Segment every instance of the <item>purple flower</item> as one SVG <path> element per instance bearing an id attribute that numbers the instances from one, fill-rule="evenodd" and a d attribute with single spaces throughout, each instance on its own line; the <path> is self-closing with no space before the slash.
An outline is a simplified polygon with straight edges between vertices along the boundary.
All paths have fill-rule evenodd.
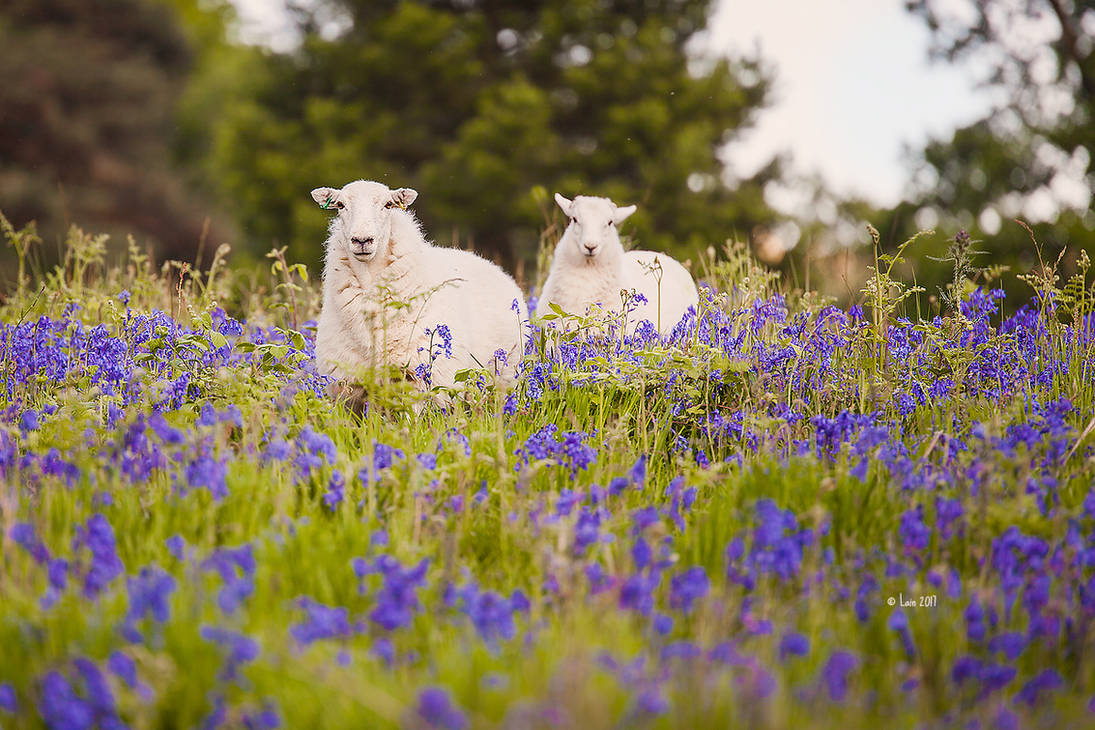
<path id="1" fill-rule="evenodd" d="M 127 578 L 127 588 L 129 595 L 129 607 L 125 621 L 128 626 L 149 616 L 159 623 L 166 623 L 170 617 L 170 607 L 169 600 L 176 587 L 175 578 L 156 567 L 149 566 L 142 568 L 137 576 Z"/>
<path id="2" fill-rule="evenodd" d="M 245 713 L 242 717 L 243 726 L 249 730 L 273 730 L 280 727 L 281 723 L 280 717 L 276 709 L 268 701 L 259 712 L 255 714 Z"/>
<path id="3" fill-rule="evenodd" d="M 480 591 L 473 582 L 462 588 L 454 589 L 455 597 L 459 599 L 459 608 L 471 621 L 480 637 L 488 643 L 493 643 L 497 638 L 511 639 L 515 636 L 514 613 L 520 610 L 527 610 L 529 606 L 524 594 L 516 592 L 512 598 L 507 599 L 492 591 Z"/>
<path id="4" fill-rule="evenodd" d="M 105 517 L 101 514 L 96 513 L 82 526 L 77 526 L 73 546 L 74 553 L 84 547 L 91 555 L 90 560 L 85 567 L 83 592 L 86 598 L 95 598 L 117 577 L 123 573 L 124 567 L 117 555 L 114 531 Z"/>
<path id="5" fill-rule="evenodd" d="M 781 640 L 779 647 L 779 654 L 781 661 L 786 659 L 789 656 L 805 656 L 809 653 L 810 643 L 808 638 L 798 633 L 787 633 Z"/>
<path id="6" fill-rule="evenodd" d="M 662 648 L 660 655 L 661 662 L 665 662 L 672 659 L 681 659 L 688 660 L 698 658 L 703 655 L 703 650 L 693 642 L 689 641 L 675 641 L 667 644 Z"/>
<path id="7" fill-rule="evenodd" d="M 252 544 L 246 543 L 235 548 L 227 547 L 216 550 L 201 563 L 202 570 L 218 572 L 224 583 L 218 594 L 218 605 L 227 614 L 232 614 L 246 598 L 250 596 L 254 589 L 253 576 L 256 567 Z"/>
<path id="8" fill-rule="evenodd" d="M 1053 690 L 1059 689 L 1066 684 L 1060 674 L 1055 669 L 1046 669 L 1026 683 L 1016 696 L 1015 701 L 1024 703 L 1032 707 L 1037 704 L 1043 695 Z"/>
<path id="9" fill-rule="evenodd" d="M 390 639 L 386 637 L 381 637 L 375 640 L 369 652 L 383 661 L 386 666 L 391 666 L 395 657 L 394 647 Z"/>
<path id="10" fill-rule="evenodd" d="M 20 416 L 19 427 L 24 435 L 29 432 L 38 430 L 40 426 L 39 414 L 36 410 L 28 409 Z"/>
<path id="11" fill-rule="evenodd" d="M 704 597 L 709 591 L 709 579 L 703 568 L 699 566 L 695 566 L 672 578 L 670 589 L 670 604 L 674 609 L 681 610 L 686 614 L 691 612 L 692 606 L 695 601 Z"/>
<path id="12" fill-rule="evenodd" d="M 38 707 L 46 726 L 52 730 L 90 730 L 95 722 L 95 710 L 91 704 L 77 695 L 67 679 L 60 672 L 50 671 L 41 679 L 41 695 Z"/>
<path id="13" fill-rule="evenodd" d="M 225 663 L 221 673 L 221 678 L 227 681 L 235 680 L 238 676 L 238 670 L 243 664 L 253 661 L 259 656 L 260 650 L 258 643 L 252 638 L 223 628 L 211 626 L 203 626 L 200 631 L 202 638 L 217 644 L 226 650 Z"/>
<path id="14" fill-rule="evenodd" d="M 901 640 L 907 657 L 911 660 L 915 657 L 915 648 L 909 628 L 908 623 L 908 619 L 903 609 L 899 607 L 894 610 L 888 619 L 887 624 L 888 628 L 898 633 Z"/>
<path id="15" fill-rule="evenodd" d="M 857 665 L 857 661 L 854 655 L 847 651 L 839 650 L 833 652 L 822 669 L 822 680 L 825 684 L 830 699 L 836 702 L 844 701 L 848 688 L 848 676 Z"/>
<path id="16" fill-rule="evenodd" d="M 972 598 L 965 611 L 965 616 L 967 627 L 967 633 L 968 639 L 972 642 L 979 642 L 983 641 L 987 633 L 984 616 L 984 612 L 978 599 Z"/>
<path id="17" fill-rule="evenodd" d="M 918 504 L 915 508 L 902 514 L 900 522 L 899 533 L 907 556 L 927 550 L 931 536 L 931 531 L 923 520 L 923 506 Z"/>
<path id="18" fill-rule="evenodd" d="M 430 727 L 445 730 L 463 730 L 468 726 L 468 722 L 464 714 L 452 702 L 448 693 L 441 688 L 431 687 L 421 691 L 418 698 L 416 714 Z"/>
<path id="19" fill-rule="evenodd" d="M 632 557 L 638 570 L 642 570 L 650 565 L 652 558 L 652 551 L 647 542 L 641 537 L 636 539 L 631 551 Z"/>
<path id="20" fill-rule="evenodd" d="M 1013 680 L 1017 673 L 1014 667 L 989 662 L 980 666 L 978 670 L 978 677 L 981 681 L 982 691 L 981 693 L 982 697 L 1003 688 Z"/>
<path id="21" fill-rule="evenodd" d="M 128 687 L 132 688 L 136 687 L 137 683 L 136 665 L 133 659 L 119 651 L 115 650 L 110 655 L 106 663 L 108 671 L 121 679 Z"/>
<path id="22" fill-rule="evenodd" d="M 186 540 L 177 534 L 165 540 L 165 544 L 169 552 L 175 559 L 180 561 L 184 559 L 184 553 L 186 546 Z"/>
<path id="23" fill-rule="evenodd" d="M 192 488 L 207 488 L 215 500 L 219 500 L 229 495 L 226 483 L 227 468 L 224 460 L 217 461 L 208 455 L 203 455 L 191 461 L 186 470 L 186 477 L 188 485 Z"/>
<path id="24" fill-rule="evenodd" d="M 662 714 L 668 710 L 669 706 L 668 702 L 659 688 L 655 686 L 644 690 L 640 692 L 636 699 L 636 707 L 640 713 L 651 715 L 657 715 Z"/>
<path id="25" fill-rule="evenodd" d="M 425 577 L 428 566 L 428 560 L 424 559 L 416 566 L 404 569 L 393 557 L 382 555 L 376 559 L 376 567 L 383 577 L 383 583 L 376 595 L 377 605 L 369 615 L 370 620 L 389 631 L 408 626 L 420 607 L 417 595 L 417 589 L 425 584 Z"/>
<path id="26" fill-rule="evenodd" d="M 14 688 L 9 682 L 0 682 L 0 709 L 11 714 L 15 714 L 18 710 L 18 705 L 16 693 Z"/>
<path id="27" fill-rule="evenodd" d="M 15 524 L 10 531 L 10 536 L 14 542 L 29 553 L 35 561 L 41 564 L 48 562 L 50 558 L 49 551 L 43 542 L 38 539 L 33 524 L 23 522 Z"/>
<path id="28" fill-rule="evenodd" d="M 1008 660 L 1013 661 L 1023 652 L 1027 645 L 1027 639 L 1023 634 L 1016 632 L 1009 632 L 994 637 L 990 641 L 988 645 L 989 650 L 993 652 L 1000 651 L 1004 653 Z"/>
<path id="29" fill-rule="evenodd" d="M 362 627 L 358 624 L 351 624 L 348 617 L 348 610 L 343 607 L 332 607 L 321 604 L 309 598 L 301 598 L 298 603 L 308 616 L 305 620 L 290 627 L 290 633 L 299 643 L 307 645 L 321 639 L 338 638 L 347 638 L 361 631 Z"/>

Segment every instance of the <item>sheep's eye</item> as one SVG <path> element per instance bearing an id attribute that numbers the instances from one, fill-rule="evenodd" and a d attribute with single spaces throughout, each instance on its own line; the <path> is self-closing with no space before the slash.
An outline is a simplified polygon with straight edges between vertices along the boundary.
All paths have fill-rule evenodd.
<path id="1" fill-rule="evenodd" d="M 336 207 L 341 210 L 342 209 L 346 208 L 345 207 L 344 203 L 340 202 L 338 202 L 337 204 L 336 202 Z"/>
<path id="2" fill-rule="evenodd" d="M 578 222 L 576 218 L 572 218 L 571 217 L 570 222 L 573 225 L 577 225 L 578 223 Z"/>
<path id="3" fill-rule="evenodd" d="M 390 209 L 394 207 L 394 202 L 392 201 L 387 201 L 384 206 L 386 209 Z"/>
<path id="4" fill-rule="evenodd" d="M 611 220 L 606 222 L 605 227 L 608 228 L 612 226 L 613 224 L 613 222 Z"/>

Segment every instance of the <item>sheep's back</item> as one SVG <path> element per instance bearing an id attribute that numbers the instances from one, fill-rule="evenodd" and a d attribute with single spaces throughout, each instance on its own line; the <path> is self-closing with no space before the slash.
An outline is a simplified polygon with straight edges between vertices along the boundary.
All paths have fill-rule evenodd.
<path id="1" fill-rule="evenodd" d="M 509 359 L 516 360 L 523 354 L 528 314 L 522 293 L 512 278 L 496 265 L 472 253 L 456 249 L 434 248 L 423 262 L 420 283 L 424 301 L 418 320 L 419 330 L 434 329 L 440 324 L 445 324 L 451 333 L 455 369 L 485 366 L 499 349 L 505 350 Z"/>
<path id="2" fill-rule="evenodd" d="M 660 302 L 661 318 L 660 331 L 664 334 L 671 332 L 690 307 L 698 306 L 698 291 L 691 275 L 678 261 L 663 253 L 647 251 L 630 251 L 625 255 L 624 272 L 624 286 L 642 293 L 648 300 L 647 305 L 640 305 L 630 319 L 635 322 L 645 319 L 658 324 L 658 306 Z M 659 285 L 657 274 L 648 268 L 655 260 L 661 264 L 661 280 Z"/>

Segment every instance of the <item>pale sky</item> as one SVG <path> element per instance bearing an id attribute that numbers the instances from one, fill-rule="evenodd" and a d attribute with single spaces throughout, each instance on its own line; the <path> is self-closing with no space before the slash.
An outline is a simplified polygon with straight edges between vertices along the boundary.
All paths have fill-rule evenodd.
<path id="1" fill-rule="evenodd" d="M 945 67 L 927 60 L 929 36 L 922 22 L 905 11 L 901 0 L 721 0 L 712 20 L 707 46 L 714 52 L 750 51 L 758 47 L 777 74 L 775 105 L 760 116 L 756 128 L 727 151 L 726 158 L 735 174 L 749 175 L 779 150 L 791 151 L 797 173 L 819 172 L 836 192 L 860 194 L 876 204 L 891 205 L 899 201 L 910 173 L 902 157 L 902 144 L 920 145 L 930 133 L 941 134 L 982 116 L 992 105 L 987 93 L 976 90 L 974 72 L 968 68 Z M 293 38 L 285 34 L 285 14 L 280 0 L 233 0 L 240 11 L 245 38 L 279 47 L 292 46 Z M 793 195 L 769 202 L 792 213 Z"/>
<path id="2" fill-rule="evenodd" d="M 776 69 L 776 104 L 760 116 L 756 128 L 728 150 L 727 158 L 732 170 L 748 175 L 777 151 L 790 150 L 798 172 L 818 171 L 839 192 L 854 192 L 880 204 L 897 204 L 910 174 L 901 152 L 904 142 L 916 148 L 931 134 L 940 135 L 981 117 L 991 108 L 991 97 L 977 89 L 973 68 L 945 66 L 928 60 L 929 35 L 922 21 L 904 10 L 902 0 L 779 0 L 767 3 L 744 0 L 723 0 L 711 24 L 710 50 L 750 51 L 757 47 Z"/>

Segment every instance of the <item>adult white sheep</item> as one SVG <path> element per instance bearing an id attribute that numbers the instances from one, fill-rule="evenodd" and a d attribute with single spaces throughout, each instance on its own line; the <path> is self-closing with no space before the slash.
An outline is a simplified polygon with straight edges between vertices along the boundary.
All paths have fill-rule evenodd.
<path id="1" fill-rule="evenodd" d="M 317 205 L 335 212 L 326 243 L 322 306 L 316 340 L 317 370 L 344 383 L 360 382 L 373 369 L 394 366 L 402 369 L 424 390 L 431 386 L 454 387 L 457 370 L 484 367 L 494 373 L 496 383 L 506 388 L 513 383 L 525 348 L 528 314 L 522 295 L 514 280 L 494 264 L 470 252 L 433 246 L 427 241 L 416 217 L 405 209 L 417 198 L 417 191 L 407 188 L 392 190 L 378 182 L 358 180 L 341 188 L 319 187 L 310 192 Z"/>
<path id="2" fill-rule="evenodd" d="M 557 193 L 554 199 L 569 219 L 569 224 L 556 247 L 549 273 L 535 312 L 541 316 L 550 312 L 550 305 L 554 304 L 569 314 L 584 315 L 592 304 L 600 304 L 604 311 L 618 316 L 622 309 L 621 290 L 633 289 L 644 296 L 647 302 L 636 306 L 627 316 L 626 333 L 633 333 L 641 321 L 650 320 L 662 335 L 670 334 L 690 308 L 699 306 L 697 288 L 689 272 L 669 255 L 648 251 L 624 251 L 616 228 L 636 210 L 636 206 L 618 207 L 608 198 L 579 196 L 572 201 Z"/>

